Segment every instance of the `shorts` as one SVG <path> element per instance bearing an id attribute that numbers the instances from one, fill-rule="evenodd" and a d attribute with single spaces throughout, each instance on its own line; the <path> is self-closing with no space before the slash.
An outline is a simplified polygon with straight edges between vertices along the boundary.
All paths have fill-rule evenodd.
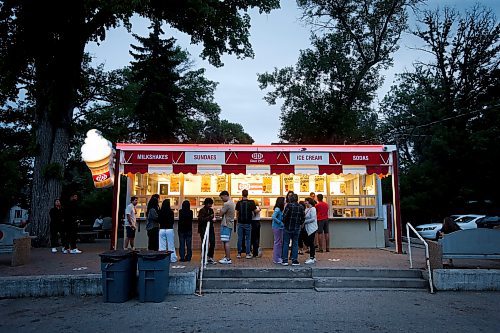
<path id="1" fill-rule="evenodd" d="M 232 229 L 226 226 L 221 226 L 221 232 L 220 230 L 221 237 L 221 241 L 224 242 L 229 242 L 231 238 Z"/>
<path id="2" fill-rule="evenodd" d="M 329 220 L 321 220 L 319 221 L 318 222 L 318 228 L 317 232 L 318 234 L 329 233 Z"/>
<path id="3" fill-rule="evenodd" d="M 126 226 L 126 237 L 132 239 L 136 238 L 135 237 L 136 230 L 129 226 Z"/>

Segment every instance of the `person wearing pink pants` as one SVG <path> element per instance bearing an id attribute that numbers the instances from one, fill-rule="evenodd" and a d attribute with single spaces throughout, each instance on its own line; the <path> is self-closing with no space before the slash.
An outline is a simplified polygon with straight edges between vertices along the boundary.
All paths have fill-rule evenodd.
<path id="1" fill-rule="evenodd" d="M 283 223 L 283 213 L 285 202 L 285 197 L 278 197 L 275 204 L 273 213 L 272 218 L 272 228 L 274 237 L 273 256 L 273 263 L 278 264 L 282 264 L 282 259 L 283 233 L 284 224 Z"/>

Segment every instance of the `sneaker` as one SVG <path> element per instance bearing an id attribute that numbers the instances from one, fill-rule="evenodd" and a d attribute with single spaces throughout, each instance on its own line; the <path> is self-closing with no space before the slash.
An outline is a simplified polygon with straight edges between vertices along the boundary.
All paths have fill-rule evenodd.
<path id="1" fill-rule="evenodd" d="M 246 259 L 252 259 L 252 255 L 248 254 L 246 255 Z"/>
<path id="2" fill-rule="evenodd" d="M 328 249 L 324 250 L 327 252 L 330 252 L 330 250 Z"/>
<path id="3" fill-rule="evenodd" d="M 238 253 L 237 256 L 238 259 L 241 259 L 241 254 Z"/>
<path id="4" fill-rule="evenodd" d="M 62 249 L 62 253 L 64 254 L 68 254 L 69 253 L 67 249 Z"/>
<path id="5" fill-rule="evenodd" d="M 212 259 L 214 258 L 208 258 L 207 261 L 208 264 L 214 264 L 215 266 L 216 262 Z"/>
<path id="6" fill-rule="evenodd" d="M 259 247 L 258 252 L 258 253 L 257 257 L 260 258 L 262 257 L 263 253 L 262 248 Z"/>
<path id="7" fill-rule="evenodd" d="M 323 253 L 324 252 L 323 249 L 320 249 L 316 252 Z"/>
<path id="8" fill-rule="evenodd" d="M 69 253 L 74 254 L 79 254 L 83 252 L 77 249 L 73 249 L 69 251 L 71 252 Z"/>
<path id="9" fill-rule="evenodd" d="M 286 266 L 288 266 L 288 262 L 287 261 L 283 261 L 281 264 L 281 265 Z"/>
<path id="10" fill-rule="evenodd" d="M 293 260 L 292 262 L 292 266 L 298 266 L 301 264 L 297 261 L 299 260 Z"/>
<path id="11" fill-rule="evenodd" d="M 220 260 L 219 259 L 219 263 L 224 264 L 232 264 L 232 260 L 225 257 L 223 258 Z"/>
<path id="12" fill-rule="evenodd" d="M 57 253 L 57 251 L 58 253 L 57 248 L 53 247 L 51 250 L 52 253 Z"/>
<path id="13" fill-rule="evenodd" d="M 313 264 L 317 261 L 316 260 L 315 258 L 310 258 L 304 262 L 306 263 L 304 264 Z"/>
<path id="14" fill-rule="evenodd" d="M 284 262 L 281 260 L 277 261 L 273 261 L 274 264 L 281 264 Z"/>

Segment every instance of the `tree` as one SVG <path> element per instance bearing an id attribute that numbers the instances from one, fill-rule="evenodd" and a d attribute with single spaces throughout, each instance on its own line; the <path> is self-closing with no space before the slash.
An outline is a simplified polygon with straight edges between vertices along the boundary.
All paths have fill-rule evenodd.
<path id="1" fill-rule="evenodd" d="M 402 209 L 407 219 L 418 221 L 431 217 L 437 218 L 466 210 L 466 202 L 476 200 L 491 200 L 500 203 L 498 192 L 491 186 L 496 180 L 496 172 L 492 166 L 500 163 L 500 149 L 495 143 L 500 132 L 499 103 L 500 78 L 499 73 L 500 27 L 490 9 L 476 6 L 462 15 L 451 9 L 424 11 L 420 19 L 420 25 L 415 33 L 424 43 L 423 51 L 431 55 L 432 59 L 429 63 L 418 63 L 412 72 L 400 74 L 398 83 L 385 98 L 381 108 L 386 118 L 385 139 L 397 143 L 401 152 L 403 172 L 401 183 Z"/>
<path id="2" fill-rule="evenodd" d="M 283 123 L 279 138 L 293 142 L 341 143 L 354 142 L 373 136 L 377 118 L 370 105 L 381 82 L 379 71 L 392 65 L 391 55 L 398 47 L 398 41 L 407 21 L 406 8 L 418 2 L 413 0 L 335 0 L 331 1 L 315 0 L 297 0 L 304 13 L 303 18 L 313 27 L 312 48 L 301 52 L 296 68 L 290 67 L 259 75 L 258 79 L 262 90 L 274 85 L 275 90 L 268 93 L 265 99 L 273 105 L 279 97 L 284 99 L 281 117 Z"/>
<path id="3" fill-rule="evenodd" d="M 36 152 L 34 164 L 31 203 L 31 233 L 37 235 L 37 243 L 45 246 L 48 242 L 48 203 L 60 195 L 63 167 L 68 155 L 72 130 L 73 114 L 82 80 L 81 70 L 86 42 L 93 40 L 105 40 L 106 30 L 122 23 L 129 27 L 129 18 L 135 14 L 164 21 L 179 30 L 191 35 L 193 44 L 203 42 L 204 46 L 203 56 L 216 65 L 221 65 L 220 54 L 233 53 L 240 57 L 253 56 L 248 38 L 250 22 L 249 16 L 243 12 L 250 8 L 258 8 L 262 12 L 267 12 L 279 6 L 278 0 L 247 0 L 236 2 L 208 0 L 187 1 L 183 0 L 165 1 L 153 0 L 140 2 L 127 0 L 95 1 L 91 0 L 61 1 L 6 0 L 0 6 L 0 87 L 2 103 L 17 98 L 19 90 L 31 72 L 33 79 L 33 89 L 28 92 L 35 102 L 34 131 L 36 138 Z"/>

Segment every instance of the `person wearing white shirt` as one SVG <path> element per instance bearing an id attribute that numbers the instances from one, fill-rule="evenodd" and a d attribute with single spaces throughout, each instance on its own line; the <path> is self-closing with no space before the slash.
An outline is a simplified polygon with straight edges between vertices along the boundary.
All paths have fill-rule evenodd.
<path id="1" fill-rule="evenodd" d="M 314 208 L 315 202 L 311 197 L 305 199 L 305 203 L 306 207 L 305 212 L 305 218 L 304 227 L 307 233 L 307 244 L 310 250 L 310 258 L 304 263 L 309 264 L 313 264 L 316 262 L 315 255 L 315 246 L 314 242 L 316 233 L 318 229 L 316 209 Z"/>
<path id="2" fill-rule="evenodd" d="M 131 196 L 130 203 L 127 207 L 125 211 L 125 220 L 124 224 L 126 229 L 126 237 L 124 245 L 124 249 L 128 249 L 129 243 L 133 250 L 135 247 L 135 243 L 136 221 L 136 210 L 135 208 L 138 202 L 138 198 L 135 196 Z"/>

